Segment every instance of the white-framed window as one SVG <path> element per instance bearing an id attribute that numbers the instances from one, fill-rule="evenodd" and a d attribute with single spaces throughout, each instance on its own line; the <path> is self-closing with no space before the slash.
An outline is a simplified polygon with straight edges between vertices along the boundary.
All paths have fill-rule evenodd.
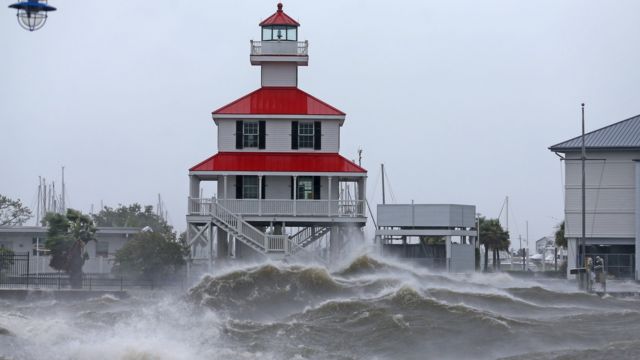
<path id="1" fill-rule="evenodd" d="M 314 122 L 300 122 L 298 126 L 298 148 L 314 148 Z"/>
<path id="2" fill-rule="evenodd" d="M 258 199 L 258 176 L 244 176 L 242 180 L 243 184 L 242 189 L 242 199 Z"/>
<path id="3" fill-rule="evenodd" d="M 259 144 L 259 125 L 258 121 L 243 121 L 243 148 L 257 148 Z"/>
<path id="4" fill-rule="evenodd" d="M 313 177 L 303 176 L 305 177 L 298 177 L 297 192 L 297 199 L 302 200 L 314 200 L 314 181 Z"/>

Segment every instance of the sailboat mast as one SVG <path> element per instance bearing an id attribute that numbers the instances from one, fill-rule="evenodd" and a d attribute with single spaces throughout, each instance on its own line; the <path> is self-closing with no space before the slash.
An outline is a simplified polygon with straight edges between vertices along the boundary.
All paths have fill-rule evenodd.
<path id="1" fill-rule="evenodd" d="M 382 185 L 382 203 L 383 205 L 386 204 L 385 191 L 385 177 L 384 164 L 381 164 Z"/>

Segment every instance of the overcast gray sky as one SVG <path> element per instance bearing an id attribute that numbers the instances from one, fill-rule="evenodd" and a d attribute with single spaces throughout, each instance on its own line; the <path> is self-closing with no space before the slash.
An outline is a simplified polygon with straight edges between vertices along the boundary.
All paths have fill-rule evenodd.
<path id="1" fill-rule="evenodd" d="M 369 171 L 369 201 L 380 202 L 379 164 L 385 162 L 396 202 L 476 204 L 480 213 L 496 218 L 506 195 L 511 196 L 511 239 L 525 233 L 525 220 L 529 221 L 530 240 L 549 235 L 563 214 L 560 161 L 546 147 L 580 134 L 579 103 L 587 103 L 587 131 L 640 114 L 640 1 L 477 1 L 403 1 L 285 0 L 283 9 L 302 24 L 300 38 L 310 40 L 310 67 L 301 69 L 299 87 L 348 113 L 341 137 L 341 154 L 355 160 L 358 147 L 364 148 L 363 164 Z M 275 11 L 277 1 L 135 1 L 113 0 L 108 2 L 51 0 L 50 4 L 58 7 L 42 30 L 30 33 L 20 28 L 6 0 L 0 9 L 0 192 L 34 207 L 39 176 L 59 180 L 60 166 L 65 165 L 70 206 L 86 211 L 102 202 L 110 206 L 136 202 L 155 205 L 158 192 L 162 194 L 174 227 L 184 229 L 188 189 L 187 168 L 216 153 L 216 128 L 210 117 L 211 111 L 259 87 L 259 69 L 249 65 L 249 39 L 259 39 L 258 23 Z"/>

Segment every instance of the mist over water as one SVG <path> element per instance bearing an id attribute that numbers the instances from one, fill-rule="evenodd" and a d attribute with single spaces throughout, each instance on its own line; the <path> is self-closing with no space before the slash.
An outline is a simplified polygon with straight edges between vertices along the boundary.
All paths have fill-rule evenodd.
<path id="1" fill-rule="evenodd" d="M 435 272 L 363 253 L 330 270 L 320 266 L 275 263 L 229 268 L 205 276 L 189 290 L 172 292 L 154 291 L 133 292 L 130 298 L 121 300 L 108 296 L 81 301 L 62 301 L 46 300 L 22 302 L 0 300 L 0 358 L 7 359 L 437 359 L 601 359 L 640 359 L 640 300 L 602 297 L 577 292 L 572 284 L 559 280 L 522 280 L 503 274 L 481 274 L 457 275 Z"/>

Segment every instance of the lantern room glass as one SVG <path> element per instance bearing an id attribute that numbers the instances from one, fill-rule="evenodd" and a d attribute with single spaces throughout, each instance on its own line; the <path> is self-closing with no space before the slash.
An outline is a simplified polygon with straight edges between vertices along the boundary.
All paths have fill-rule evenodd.
<path id="1" fill-rule="evenodd" d="M 283 26 L 266 26 L 262 28 L 262 41 L 297 41 L 297 28 L 292 26 Z"/>

